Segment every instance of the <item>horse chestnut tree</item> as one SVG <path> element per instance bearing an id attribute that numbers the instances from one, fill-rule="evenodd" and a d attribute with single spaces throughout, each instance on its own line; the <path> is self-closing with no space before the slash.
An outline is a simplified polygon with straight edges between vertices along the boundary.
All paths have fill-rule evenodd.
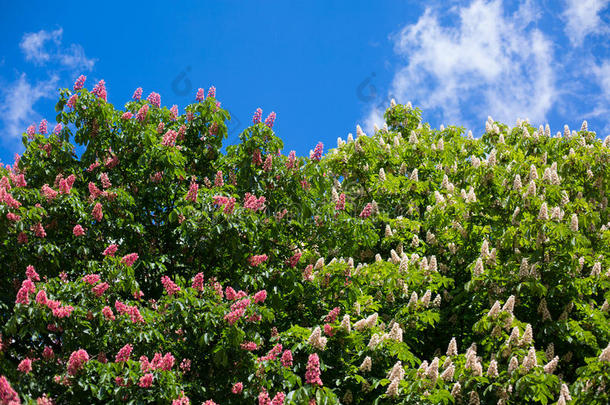
<path id="1" fill-rule="evenodd" d="M 458 127 L 435 129 L 422 122 L 420 109 L 393 103 L 385 113 L 386 124 L 369 137 L 360 129 L 325 154 L 320 142 L 307 158 L 282 154 L 283 143 L 273 131 L 275 112 L 264 118 L 260 108 L 236 145 L 222 146 L 230 117 L 217 100 L 215 89 L 197 91 L 195 102 L 184 109 L 162 107 L 160 94 L 152 92 L 145 100 L 139 88 L 121 111 L 108 102 L 103 80 L 88 91 L 81 76 L 72 89 L 60 90 L 55 127 L 46 121 L 29 127 L 23 137 L 26 151 L 0 172 L 0 403 L 42 403 L 304 404 L 439 403 L 447 404 L 602 403 L 610 402 L 610 208 L 610 138 L 602 142 L 586 127 L 552 135 L 549 127 L 534 128 L 526 119 L 511 127 L 488 119 L 485 132 L 477 139 Z"/>

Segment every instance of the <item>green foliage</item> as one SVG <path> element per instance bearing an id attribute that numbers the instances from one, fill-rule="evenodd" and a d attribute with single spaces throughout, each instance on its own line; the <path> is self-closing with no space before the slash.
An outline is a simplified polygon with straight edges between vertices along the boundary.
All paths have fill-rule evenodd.
<path id="1" fill-rule="evenodd" d="M 290 404 L 473 403 L 607 403 L 610 374 L 610 279 L 609 140 L 602 142 L 586 128 L 556 138 L 524 121 L 513 128 L 488 120 L 486 132 L 476 139 L 455 126 L 436 130 L 421 121 L 421 110 L 394 104 L 385 113 L 386 126 L 369 137 L 358 127 L 357 137 L 341 141 L 321 159 L 281 155 L 283 144 L 269 125 L 259 122 L 241 132 L 240 143 L 221 150 L 230 116 L 213 97 L 187 106 L 182 116 L 144 100 L 129 101 L 121 111 L 85 89 L 74 92 L 64 89 L 56 108 L 62 131 L 23 137 L 27 149 L 13 167 L 0 167 L 0 371 L 26 404 L 44 396 L 58 403 L 180 403 L 212 400 L 219 404 L 265 403 L 265 395 Z M 314 383 L 317 368 L 313 354 L 319 356 L 321 385 Z M 89 357 L 81 366 L 74 360 L 82 348 Z M 78 98 L 72 109 L 66 105 L 75 93 Z M 75 144 L 84 151 L 77 157 Z"/>

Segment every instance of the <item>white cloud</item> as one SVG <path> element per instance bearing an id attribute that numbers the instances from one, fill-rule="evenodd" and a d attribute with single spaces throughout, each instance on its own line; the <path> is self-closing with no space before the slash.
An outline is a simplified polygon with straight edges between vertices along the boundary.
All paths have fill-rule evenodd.
<path id="1" fill-rule="evenodd" d="M 565 31 L 573 46 L 581 46 L 586 36 L 592 34 L 596 35 L 601 34 L 607 34 L 610 30 L 602 21 L 599 15 L 601 11 L 610 5 L 610 0 L 566 0 L 566 7 L 563 14 L 565 22 Z"/>
<path id="2" fill-rule="evenodd" d="M 10 85 L 4 88 L 0 96 L 0 115 L 3 119 L 3 141 L 14 141 L 19 139 L 27 126 L 39 117 L 33 108 L 38 99 L 54 97 L 57 89 L 58 76 L 54 75 L 47 80 L 38 82 L 34 85 L 28 81 L 25 73 L 22 73 L 18 79 Z"/>
<path id="3" fill-rule="evenodd" d="M 28 33 L 24 34 L 20 43 L 20 47 L 25 56 L 26 60 L 31 61 L 38 65 L 44 65 L 49 62 L 53 62 L 58 66 L 74 70 L 92 70 L 96 60 L 87 58 L 82 47 L 77 44 L 72 44 L 66 47 L 62 47 L 62 40 L 63 30 L 61 27 L 53 31 L 48 31 L 42 30 L 35 33 Z"/>
<path id="4" fill-rule="evenodd" d="M 555 76 L 552 66 L 552 44 L 541 31 L 535 28 L 528 28 L 531 22 L 535 22 L 540 14 L 529 2 L 524 2 L 514 15 L 505 15 L 502 1 L 473 0 L 469 5 L 450 9 L 455 15 L 453 26 L 443 26 L 439 21 L 440 10 L 427 9 L 416 23 L 405 26 L 394 38 L 396 54 L 404 56 L 406 64 L 399 68 L 395 74 L 390 93 L 398 102 L 405 103 L 410 100 L 425 111 L 432 110 L 440 112 L 442 120 L 471 127 L 473 122 L 465 122 L 464 116 L 474 116 L 482 122 L 490 115 L 503 122 L 512 123 L 517 118 L 529 118 L 533 121 L 542 121 L 553 104 L 553 100 L 556 95 Z M 371 123 L 380 112 L 374 110 L 368 118 Z"/>

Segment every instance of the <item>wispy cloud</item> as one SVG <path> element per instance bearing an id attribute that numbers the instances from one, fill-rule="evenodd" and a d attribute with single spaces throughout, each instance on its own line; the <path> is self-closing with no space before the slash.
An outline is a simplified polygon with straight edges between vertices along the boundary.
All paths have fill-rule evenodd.
<path id="1" fill-rule="evenodd" d="M 610 0 L 567 0 L 565 9 L 563 13 L 563 17 L 565 21 L 565 32 L 573 46 L 581 46 L 587 35 L 595 35 L 606 34 L 610 32 L 610 28 L 607 26 L 608 22 L 603 23 L 600 17 L 600 12 L 610 6 Z"/>
<path id="2" fill-rule="evenodd" d="M 87 58 L 82 46 L 78 44 L 71 44 L 67 46 L 62 46 L 62 40 L 63 30 L 61 27 L 53 31 L 47 31 L 43 30 L 33 33 L 28 33 L 24 34 L 20 43 L 20 47 L 25 56 L 26 60 L 31 61 L 38 65 L 44 65 L 50 62 L 54 62 L 57 66 L 73 70 L 91 70 L 95 63 L 95 59 Z"/>
<path id="3" fill-rule="evenodd" d="M 490 1 L 476 0 L 468 5 L 454 8 L 449 12 L 457 16 L 457 25 L 443 26 L 440 19 L 448 14 L 439 9 L 428 7 L 416 23 L 405 26 L 393 39 L 396 53 L 404 58 L 406 63 L 396 71 L 390 93 L 400 102 L 411 100 L 420 107 L 440 113 L 442 119 L 468 126 L 465 117 L 473 116 L 485 119 L 488 114 L 506 122 L 513 122 L 517 117 L 543 120 L 550 108 L 557 92 L 552 64 L 552 42 L 530 23 L 538 18 L 537 11 L 526 1 L 513 16 L 505 14 L 501 0 Z M 370 125 L 381 113 L 374 108 L 367 121 Z"/>
<path id="4" fill-rule="evenodd" d="M 47 80 L 41 81 L 34 83 L 29 82 L 25 73 L 22 73 L 17 80 L 2 90 L 1 95 L 0 114 L 3 118 L 4 124 L 4 141 L 11 143 L 19 140 L 24 128 L 35 120 L 40 116 L 34 111 L 33 106 L 39 99 L 54 97 L 59 79 L 58 75 L 53 75 Z"/>
<path id="5" fill-rule="evenodd" d="M 20 41 L 19 46 L 27 62 L 33 63 L 36 67 L 32 73 L 30 69 L 26 69 L 30 74 L 30 78 L 23 72 L 18 74 L 16 79 L 3 85 L 0 91 L 0 124 L 2 136 L 1 141 L 6 144 L 13 144 L 19 140 L 26 126 L 41 118 L 35 109 L 36 103 L 45 98 L 54 98 L 60 83 L 69 76 L 69 80 L 73 80 L 75 75 L 83 71 L 93 70 L 96 60 L 87 57 L 82 46 L 78 44 L 62 45 L 63 30 L 61 27 L 54 30 L 25 33 Z M 31 80 L 32 76 L 46 78 L 39 80 Z"/>

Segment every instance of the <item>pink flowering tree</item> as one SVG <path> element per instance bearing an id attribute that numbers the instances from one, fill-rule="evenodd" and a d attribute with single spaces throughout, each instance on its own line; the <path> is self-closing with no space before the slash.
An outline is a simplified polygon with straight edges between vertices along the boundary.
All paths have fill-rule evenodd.
<path id="1" fill-rule="evenodd" d="M 341 403 L 607 403 L 610 383 L 610 211 L 608 207 L 610 139 L 601 140 L 584 124 L 578 132 L 566 129 L 553 137 L 549 129 L 520 121 L 513 128 L 489 119 L 484 133 L 475 138 L 458 127 L 434 129 L 421 121 L 421 112 L 408 105 L 391 105 L 385 113 L 385 126 L 366 135 L 360 126 L 334 149 L 317 142 L 308 157 L 282 153 L 283 143 L 273 130 L 276 114 L 258 109 L 236 145 L 223 145 L 230 117 L 216 98 L 216 88 L 200 89 L 186 108 L 163 106 L 161 94 L 139 90 L 121 109 L 109 103 L 104 81 L 87 87 L 84 75 L 70 88 L 60 91 L 54 124 L 46 120 L 28 127 L 23 138 L 26 150 L 12 165 L 0 167 L 0 402 L 96 402 L 264 404 Z"/>

